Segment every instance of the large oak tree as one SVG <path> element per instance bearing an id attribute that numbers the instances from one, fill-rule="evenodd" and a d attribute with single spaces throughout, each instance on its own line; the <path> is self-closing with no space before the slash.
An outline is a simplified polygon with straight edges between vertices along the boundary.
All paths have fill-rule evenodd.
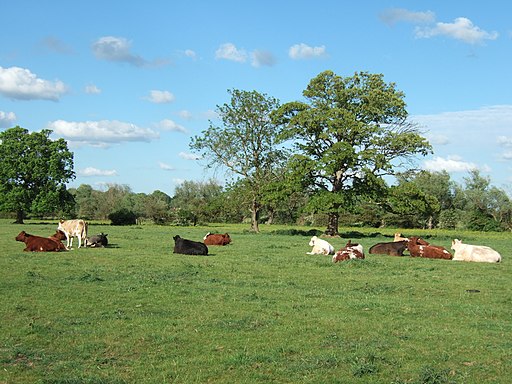
<path id="1" fill-rule="evenodd" d="M 415 156 L 430 154 L 431 147 L 427 140 L 421 136 L 417 126 L 407 120 L 408 116 L 403 92 L 397 90 L 394 83 L 385 83 L 383 75 L 359 72 L 350 77 L 341 77 L 330 71 L 325 71 L 312 79 L 303 93 L 304 101 L 289 102 L 281 106 L 273 116 L 275 123 L 283 126 L 283 140 L 288 140 L 295 149 L 295 153 L 290 160 L 290 166 L 301 176 L 305 186 L 308 186 L 312 193 L 309 205 L 312 211 L 328 214 L 327 234 L 338 234 L 338 214 L 352 205 L 358 195 L 378 195 L 385 187 L 384 177 L 405 168 Z"/>
<path id="2" fill-rule="evenodd" d="M 27 129 L 17 126 L 0 133 L 0 211 L 16 212 L 16 223 L 23 223 L 24 215 L 29 212 L 36 215 L 49 214 L 60 211 L 67 205 L 72 203 L 72 197 L 66 188 L 65 183 L 76 177 L 73 170 L 73 153 L 68 150 L 66 141 L 62 139 L 50 140 L 51 130 L 44 130 L 30 133 Z"/>

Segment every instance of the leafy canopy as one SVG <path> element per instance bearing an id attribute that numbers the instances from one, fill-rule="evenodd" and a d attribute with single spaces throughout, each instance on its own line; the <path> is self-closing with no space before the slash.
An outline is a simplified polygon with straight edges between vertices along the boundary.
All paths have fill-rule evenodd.
<path id="1" fill-rule="evenodd" d="M 425 155 L 431 152 L 431 146 L 420 134 L 415 125 L 407 121 L 408 116 L 403 92 L 397 90 L 394 83 L 385 83 L 381 74 L 370 74 L 366 72 L 359 72 L 350 77 L 343 78 L 330 71 L 325 71 L 312 79 L 302 94 L 306 100 L 287 103 L 280 107 L 273 115 L 273 120 L 284 127 L 281 138 L 284 142 L 289 140 L 295 149 L 295 153 L 290 162 L 291 167 L 302 173 L 306 184 L 312 187 L 314 193 L 311 203 L 315 210 L 337 215 L 340 208 L 353 202 L 356 196 L 363 194 L 378 194 L 386 186 L 381 177 L 395 174 L 397 170 L 410 164 L 412 159 L 418 154 Z"/>
<path id="2" fill-rule="evenodd" d="M 73 169 L 73 153 L 68 150 L 66 141 L 62 139 L 52 140 L 48 137 L 53 131 L 47 130 L 29 133 L 27 129 L 17 126 L 0 133 L 0 195 L 0 210 L 5 211 L 17 212 L 18 222 L 22 222 L 23 213 L 30 212 L 34 214 L 41 214 L 54 212 L 62 208 L 63 204 L 69 204 L 72 199 L 64 184 L 75 177 Z"/>

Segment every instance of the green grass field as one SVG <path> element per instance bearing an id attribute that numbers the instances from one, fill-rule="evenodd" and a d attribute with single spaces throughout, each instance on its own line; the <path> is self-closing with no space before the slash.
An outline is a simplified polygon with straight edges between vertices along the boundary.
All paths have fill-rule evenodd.
<path id="1" fill-rule="evenodd" d="M 405 235 L 421 235 L 431 242 L 449 248 L 452 237 L 462 238 L 465 242 L 489 245 L 503 255 L 501 264 L 475 263 L 370 255 L 366 259 L 333 264 L 330 257 L 306 254 L 310 236 L 294 234 L 289 226 L 262 226 L 262 234 L 252 234 L 243 225 L 220 225 L 204 227 L 141 226 L 117 227 L 96 223 L 89 224 L 89 235 L 106 232 L 111 246 L 105 249 L 77 249 L 63 253 L 27 253 L 14 238 L 22 229 L 35 235 L 50 236 L 58 224 L 33 222 L 20 226 L 0 219 L 1 322 L 0 383 L 396 383 L 510 383 L 512 375 L 512 286 L 511 271 L 512 237 L 510 233 L 466 233 L 402 230 Z M 234 243 L 225 247 L 210 247 L 210 256 L 203 257 L 172 254 L 174 235 L 200 241 L 207 231 L 230 233 Z M 379 241 L 392 241 L 393 229 L 352 229 L 343 229 L 343 238 L 328 239 L 338 250 L 349 238 L 363 244 L 365 250 Z"/>

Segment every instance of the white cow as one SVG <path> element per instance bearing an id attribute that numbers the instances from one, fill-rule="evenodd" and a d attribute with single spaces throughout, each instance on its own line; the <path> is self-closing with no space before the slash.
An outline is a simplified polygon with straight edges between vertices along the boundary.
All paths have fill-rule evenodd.
<path id="1" fill-rule="evenodd" d="M 313 236 L 308 244 L 313 247 L 312 251 L 311 252 L 307 252 L 307 254 L 321 254 L 325 255 L 334 254 L 334 248 L 331 244 L 324 240 L 317 237 L 318 236 Z"/>
<path id="2" fill-rule="evenodd" d="M 454 251 L 454 255 L 452 260 L 462 261 L 485 262 L 501 262 L 501 255 L 496 251 L 491 248 L 486 246 L 463 244 L 461 240 L 453 239 L 451 249 L 455 250 Z"/>
<path id="3" fill-rule="evenodd" d="M 65 234 L 67 242 L 67 247 L 71 248 L 73 240 L 73 236 L 78 238 L 78 248 L 82 247 L 81 246 L 83 241 L 85 247 L 87 244 L 87 235 L 88 223 L 81 219 L 74 220 L 59 220 L 58 230 L 62 231 Z"/>

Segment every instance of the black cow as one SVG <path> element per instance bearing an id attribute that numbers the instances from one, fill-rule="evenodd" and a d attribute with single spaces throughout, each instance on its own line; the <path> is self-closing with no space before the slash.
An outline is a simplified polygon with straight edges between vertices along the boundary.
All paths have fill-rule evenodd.
<path id="1" fill-rule="evenodd" d="M 191 255 L 208 255 L 208 247 L 204 243 L 190 240 L 181 238 L 179 235 L 173 237 L 175 243 L 174 248 L 174 253 Z"/>
<path id="2" fill-rule="evenodd" d="M 369 254 L 384 254 L 394 256 L 403 256 L 403 252 L 407 249 L 407 241 L 398 241 L 394 242 L 390 242 L 378 243 L 372 246 L 369 250 Z"/>
<path id="3" fill-rule="evenodd" d="M 107 247 L 108 245 L 108 240 L 107 238 L 108 234 L 104 234 L 102 231 L 102 233 L 91 237 L 87 239 L 87 246 L 92 247 Z"/>

